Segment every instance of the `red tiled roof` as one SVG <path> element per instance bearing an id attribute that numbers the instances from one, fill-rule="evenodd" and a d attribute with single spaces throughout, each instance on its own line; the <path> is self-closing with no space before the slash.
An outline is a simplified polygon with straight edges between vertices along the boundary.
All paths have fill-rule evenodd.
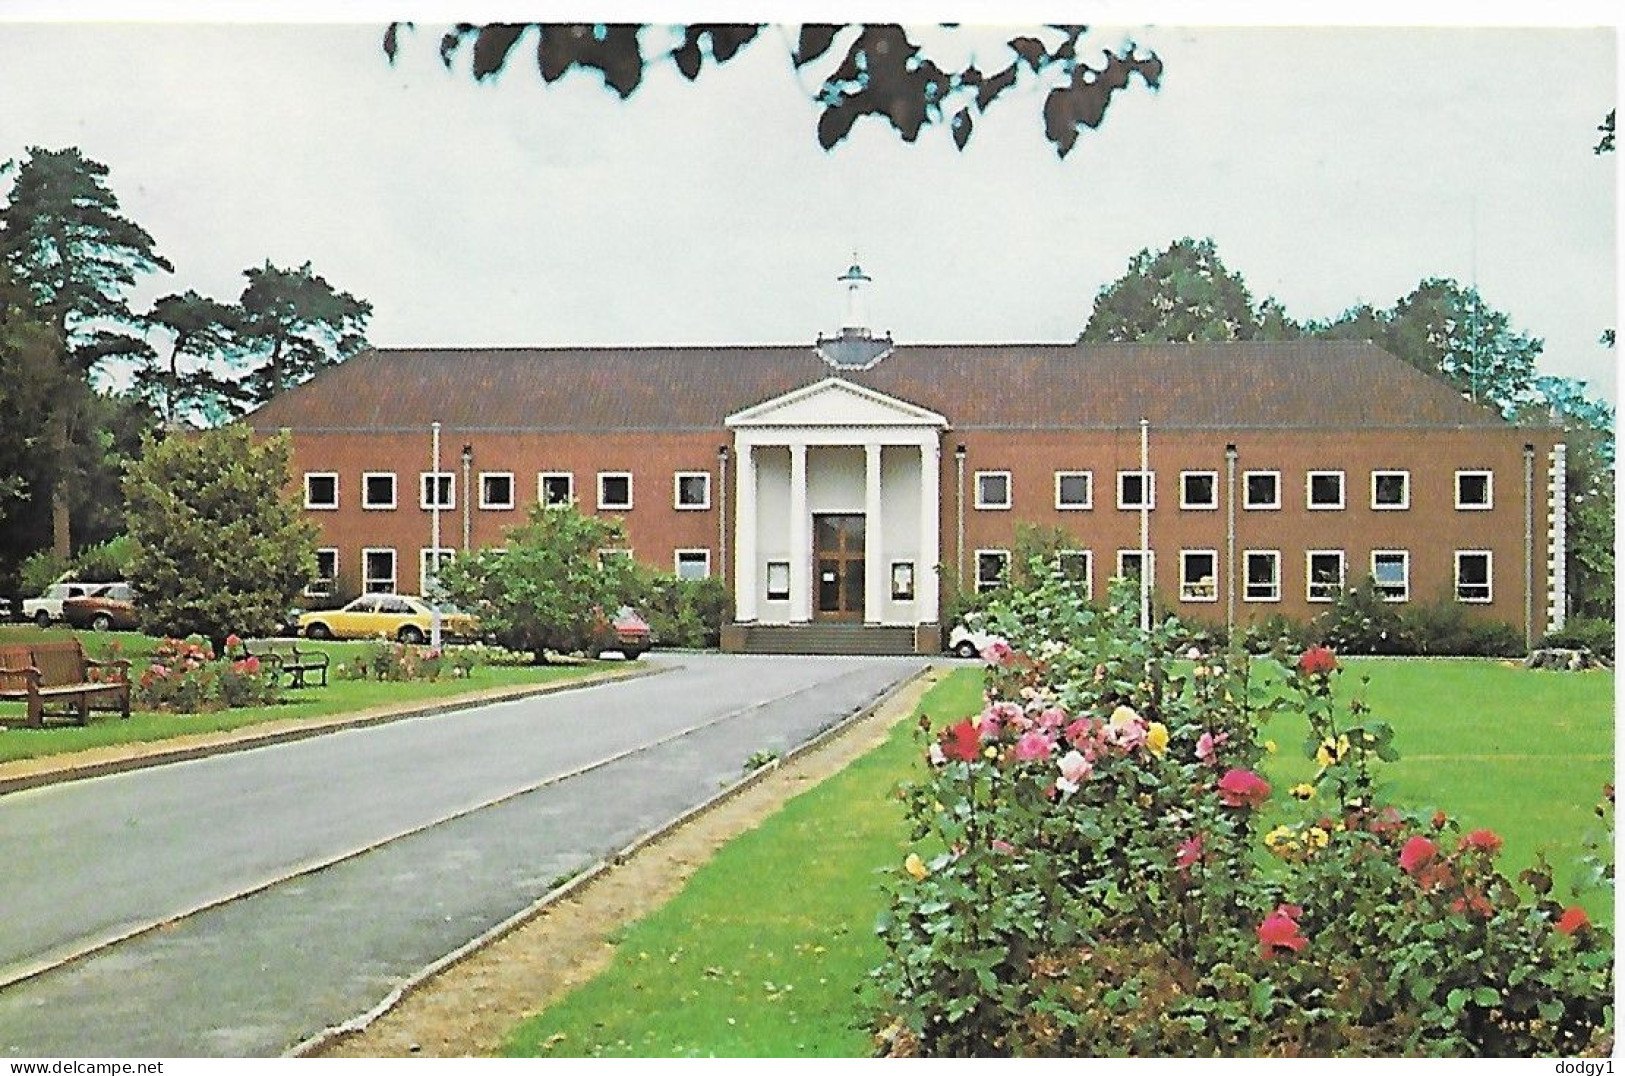
<path id="1" fill-rule="evenodd" d="M 842 377 L 945 415 L 955 428 L 1113 428 L 1135 426 L 1142 416 L 1161 428 L 1505 427 L 1499 415 L 1368 343 L 1295 341 L 1266 343 L 1077 345 L 900 345 L 871 370 L 841 372 Z M 366 351 L 267 403 L 246 419 L 255 429 L 354 430 L 422 429 L 434 420 L 458 429 L 576 431 L 721 429 L 727 415 L 837 373 L 809 346 L 497 349 L 382 349 Z"/>

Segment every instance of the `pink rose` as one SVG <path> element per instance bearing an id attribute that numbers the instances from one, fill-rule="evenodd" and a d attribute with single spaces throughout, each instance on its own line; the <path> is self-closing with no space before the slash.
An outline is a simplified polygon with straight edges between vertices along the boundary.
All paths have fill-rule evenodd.
<path id="1" fill-rule="evenodd" d="M 1040 731 L 1029 731 L 1021 736 L 1014 747 L 1014 757 L 1021 762 L 1049 758 L 1054 749 L 1054 741 Z"/>
<path id="2" fill-rule="evenodd" d="M 1226 806 L 1254 808 L 1263 804 L 1270 797 L 1271 787 L 1263 778 L 1249 770 L 1231 769 L 1219 780 L 1217 788 L 1220 799 Z"/>
<path id="3" fill-rule="evenodd" d="M 1415 836 L 1408 840 L 1401 851 L 1398 862 L 1401 869 L 1415 878 L 1423 868 L 1432 861 L 1438 850 L 1435 843 L 1425 837 Z"/>

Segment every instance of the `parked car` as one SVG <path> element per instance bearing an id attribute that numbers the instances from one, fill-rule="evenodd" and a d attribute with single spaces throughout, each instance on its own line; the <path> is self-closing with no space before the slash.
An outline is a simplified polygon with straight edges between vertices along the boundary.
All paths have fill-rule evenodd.
<path id="1" fill-rule="evenodd" d="M 414 644 L 425 642 L 432 634 L 433 606 L 418 596 L 395 594 L 366 594 L 355 599 L 340 609 L 301 613 L 297 619 L 298 633 L 314 639 L 364 639 L 384 637 Z M 440 611 L 442 636 L 452 638 L 476 638 L 479 631 L 478 619 L 453 607 L 442 605 Z"/>
<path id="2" fill-rule="evenodd" d="M 978 619 L 972 618 L 955 626 L 950 633 L 948 648 L 951 653 L 962 658 L 975 658 L 992 643 L 1005 641 L 1002 637 L 986 630 Z"/>
<path id="3" fill-rule="evenodd" d="M 137 630 L 138 618 L 134 592 L 127 583 L 107 584 L 94 595 L 70 597 L 62 601 L 62 618 L 69 626 L 96 631 L 117 630 Z"/>
<path id="4" fill-rule="evenodd" d="M 612 618 L 603 618 L 586 652 L 589 657 L 596 659 L 605 652 L 619 651 L 627 661 L 636 660 L 653 645 L 654 639 L 652 629 L 648 622 L 629 606 L 622 606 Z"/>
<path id="5" fill-rule="evenodd" d="M 66 599 L 101 595 L 109 586 L 129 584 L 89 583 L 60 580 L 50 586 L 38 597 L 24 600 L 22 604 L 22 617 L 26 620 L 32 620 L 41 628 L 49 627 L 51 623 L 64 620 L 63 604 Z"/>

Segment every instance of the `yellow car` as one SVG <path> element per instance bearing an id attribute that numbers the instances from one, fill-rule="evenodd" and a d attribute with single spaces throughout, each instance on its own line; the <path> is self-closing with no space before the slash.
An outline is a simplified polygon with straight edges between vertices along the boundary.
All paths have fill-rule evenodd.
<path id="1" fill-rule="evenodd" d="M 297 620 L 299 633 L 313 639 L 356 639 L 393 638 L 405 643 L 420 644 L 431 637 L 433 608 L 418 596 L 393 594 L 368 594 L 357 598 L 340 609 L 302 613 Z M 477 619 L 458 610 L 443 607 L 441 611 L 441 631 L 445 638 L 475 638 L 479 629 Z"/>

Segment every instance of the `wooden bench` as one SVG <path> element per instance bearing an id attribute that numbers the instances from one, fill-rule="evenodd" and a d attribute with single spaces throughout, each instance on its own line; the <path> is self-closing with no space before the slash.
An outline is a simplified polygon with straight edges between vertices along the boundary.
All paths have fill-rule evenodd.
<path id="1" fill-rule="evenodd" d="M 267 643 L 255 644 L 259 649 L 252 648 L 247 641 L 241 641 L 235 650 L 228 649 L 227 657 L 232 660 L 243 660 L 251 657 L 258 658 L 262 664 L 270 664 L 280 673 L 286 673 L 289 678 L 288 687 L 295 688 L 309 686 L 307 676 L 320 673 L 319 686 L 327 686 L 330 658 L 324 651 L 302 650 L 294 643 L 286 650 L 277 650 Z"/>
<path id="2" fill-rule="evenodd" d="M 121 659 L 102 663 L 88 657 L 77 639 L 0 645 L 0 700 L 16 700 L 28 703 L 24 721 L 0 716 L 0 725 L 45 728 L 47 716 L 66 716 L 77 725 L 87 725 L 91 709 L 118 710 L 126 721 L 130 715 L 129 661 Z"/>

